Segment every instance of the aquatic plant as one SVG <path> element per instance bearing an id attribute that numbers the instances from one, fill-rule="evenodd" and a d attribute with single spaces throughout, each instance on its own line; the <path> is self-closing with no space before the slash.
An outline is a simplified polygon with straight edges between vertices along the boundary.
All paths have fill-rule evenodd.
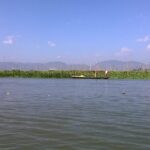
<path id="1" fill-rule="evenodd" d="M 5 71 L 0 71 L 0 77 L 15 77 L 32 78 L 70 78 L 74 75 L 81 75 L 81 74 L 87 77 L 94 77 L 95 75 L 95 71 L 90 71 L 72 70 L 54 70 L 42 71 L 32 70 L 28 71 L 18 70 L 3 70 Z M 150 79 L 150 71 L 145 70 L 143 70 L 138 71 L 109 71 L 108 74 L 109 78 L 112 79 Z M 103 77 L 105 76 L 105 72 L 103 71 L 96 71 L 96 76 L 99 77 Z"/>

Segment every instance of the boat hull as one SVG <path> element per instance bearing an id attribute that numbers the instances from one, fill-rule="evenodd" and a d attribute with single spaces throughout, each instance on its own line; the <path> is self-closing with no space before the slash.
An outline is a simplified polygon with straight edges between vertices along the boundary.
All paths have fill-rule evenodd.
<path id="1" fill-rule="evenodd" d="M 109 79 L 109 77 L 71 77 L 74 79 Z"/>

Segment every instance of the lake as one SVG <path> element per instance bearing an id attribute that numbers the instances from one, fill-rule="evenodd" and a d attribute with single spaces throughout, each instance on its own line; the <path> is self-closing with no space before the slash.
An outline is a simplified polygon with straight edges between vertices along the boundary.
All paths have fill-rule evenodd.
<path id="1" fill-rule="evenodd" d="M 80 79 L 33 79 L 1 78 L 0 81 L 0 150 L 150 150 L 150 80 L 86 80 Z"/>

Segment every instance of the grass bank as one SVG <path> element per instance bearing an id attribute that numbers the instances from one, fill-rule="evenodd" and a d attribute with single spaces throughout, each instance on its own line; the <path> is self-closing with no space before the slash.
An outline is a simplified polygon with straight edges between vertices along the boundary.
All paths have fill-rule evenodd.
<path id="1" fill-rule="evenodd" d="M 81 75 L 81 74 L 87 77 L 94 77 L 95 75 L 95 71 L 76 71 L 78 70 L 70 71 L 58 70 L 40 71 L 36 71 L 30 70 L 32 71 L 13 70 L 7 70 L 3 71 L 0 71 L 0 77 L 14 77 L 31 78 L 70 78 L 74 75 Z M 109 71 L 108 75 L 110 79 L 150 79 L 150 71 Z M 96 74 L 97 77 L 104 77 L 105 74 L 104 71 L 97 71 Z"/>

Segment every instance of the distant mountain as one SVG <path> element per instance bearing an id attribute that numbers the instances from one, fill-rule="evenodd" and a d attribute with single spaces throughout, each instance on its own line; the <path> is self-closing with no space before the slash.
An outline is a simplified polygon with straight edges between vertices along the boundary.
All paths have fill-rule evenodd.
<path id="1" fill-rule="evenodd" d="M 75 64 L 69 65 L 65 63 L 61 62 L 56 62 L 40 63 L 27 63 L 11 62 L 0 62 L 0 70 L 88 70 L 89 68 L 89 66 L 88 65 L 80 64 Z"/>
<path id="2" fill-rule="evenodd" d="M 135 61 L 122 61 L 114 60 L 110 60 L 108 61 L 103 61 L 98 63 L 93 66 L 95 68 L 99 68 L 101 70 L 107 70 L 105 69 L 112 70 L 127 70 L 140 69 L 144 69 L 148 68 L 146 69 L 150 68 L 149 66 L 143 63 Z"/>
<path id="3" fill-rule="evenodd" d="M 134 61 L 124 61 L 111 60 L 107 61 L 102 61 L 90 67 L 90 66 L 83 64 L 68 64 L 61 62 L 57 62 L 39 63 L 28 63 L 10 62 L 0 62 L 0 70 L 15 70 L 13 69 L 20 70 L 91 70 L 89 69 L 94 70 L 125 70 L 142 69 L 140 68 L 146 69 L 150 69 L 150 64 L 146 64 Z"/>

